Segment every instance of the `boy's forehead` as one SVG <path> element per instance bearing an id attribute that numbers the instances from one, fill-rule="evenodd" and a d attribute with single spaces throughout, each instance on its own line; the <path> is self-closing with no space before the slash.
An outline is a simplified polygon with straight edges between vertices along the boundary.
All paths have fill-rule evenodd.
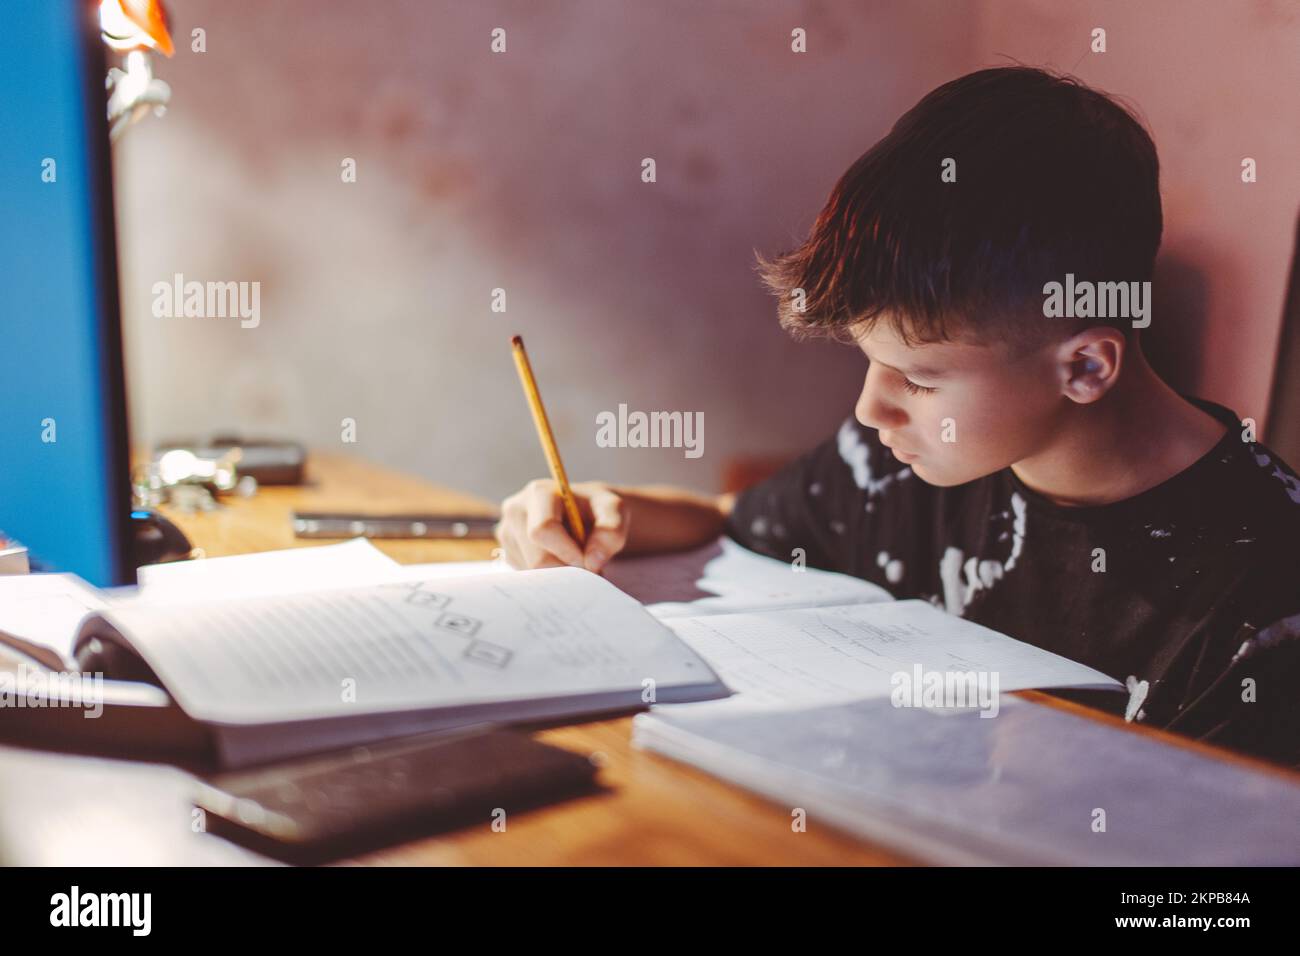
<path id="1" fill-rule="evenodd" d="M 888 321 L 876 321 L 868 330 L 856 332 L 855 339 L 860 349 L 871 359 L 885 365 L 919 374 L 929 373 L 937 375 L 947 371 L 984 365 L 1001 358 L 999 349 L 994 346 L 964 339 L 935 342 L 905 342 Z"/>

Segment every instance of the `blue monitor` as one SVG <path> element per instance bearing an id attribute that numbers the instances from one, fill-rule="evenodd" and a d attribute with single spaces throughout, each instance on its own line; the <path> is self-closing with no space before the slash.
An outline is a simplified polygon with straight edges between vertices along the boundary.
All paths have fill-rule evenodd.
<path id="1" fill-rule="evenodd" d="M 0 532 L 28 546 L 33 569 L 70 571 L 99 586 L 132 583 L 129 461 L 105 87 L 105 61 L 95 3 L 84 0 L 15 0 L 7 4 L 0 32 L 0 56 L 6 89 L 0 97 Z"/>

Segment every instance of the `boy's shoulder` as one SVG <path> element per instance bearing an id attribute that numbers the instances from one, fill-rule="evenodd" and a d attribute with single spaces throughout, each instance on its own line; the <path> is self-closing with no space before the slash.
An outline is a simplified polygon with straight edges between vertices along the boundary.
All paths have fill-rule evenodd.
<path id="1" fill-rule="evenodd" d="M 1300 543 L 1300 477 L 1290 465 L 1263 443 L 1254 440 L 1253 431 L 1225 406 L 1193 398 L 1194 403 L 1228 425 L 1228 430 L 1218 444 L 1200 460 L 1175 479 L 1183 478 L 1177 492 L 1184 496 L 1195 496 L 1207 522 L 1227 532 L 1238 531 L 1240 540 L 1256 537 L 1288 544 L 1293 548 Z"/>
<path id="2" fill-rule="evenodd" d="M 1229 466 L 1224 474 L 1223 489 L 1235 493 L 1236 500 L 1244 512 L 1270 522 L 1269 531 L 1294 533 L 1300 529 L 1300 476 L 1272 450 L 1258 442 L 1243 443 L 1241 454 L 1224 463 Z"/>

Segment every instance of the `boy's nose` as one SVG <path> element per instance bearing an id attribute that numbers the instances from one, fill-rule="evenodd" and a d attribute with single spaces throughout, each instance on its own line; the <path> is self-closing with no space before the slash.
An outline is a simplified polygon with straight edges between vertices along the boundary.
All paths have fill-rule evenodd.
<path id="1" fill-rule="evenodd" d="M 872 374 L 869 369 L 863 387 L 855 408 L 855 415 L 858 421 L 866 427 L 877 429 L 896 427 L 906 422 L 906 415 L 900 408 L 881 396 L 879 387 L 874 383 Z"/>

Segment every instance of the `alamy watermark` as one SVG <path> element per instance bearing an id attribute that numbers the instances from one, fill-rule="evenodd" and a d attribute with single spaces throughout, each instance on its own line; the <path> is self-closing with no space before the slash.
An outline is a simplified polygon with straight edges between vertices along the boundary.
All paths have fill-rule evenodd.
<path id="1" fill-rule="evenodd" d="M 619 404 L 617 412 L 601 411 L 596 416 L 596 443 L 598 447 L 640 448 L 682 448 L 686 458 L 700 458 L 704 449 L 704 429 L 703 412 L 659 411 L 629 411 L 627 404 Z"/>
<path id="2" fill-rule="evenodd" d="M 1085 280 L 1076 282 L 1073 273 L 1067 273 L 1064 283 L 1053 281 L 1046 283 L 1043 288 L 1044 297 L 1043 314 L 1049 318 L 1131 318 L 1132 328 L 1147 328 L 1151 320 L 1151 282 L 1093 282 Z"/>
<path id="3" fill-rule="evenodd" d="M 51 898 L 50 925 L 54 927 L 118 927 L 129 928 L 134 936 L 148 936 L 151 932 L 151 912 L 152 894 L 148 892 L 82 892 L 78 885 L 72 885 L 68 893 L 56 893 Z"/>
<path id="4" fill-rule="evenodd" d="M 99 673 L 65 672 L 50 671 L 22 664 L 16 671 L 0 671 L 0 708 L 83 708 L 83 718 L 91 719 L 100 717 L 103 712 L 103 676 Z"/>
<path id="5" fill-rule="evenodd" d="M 152 287 L 152 315 L 157 318 L 240 318 L 241 328 L 256 328 L 260 323 L 260 281 L 234 281 L 186 281 L 182 273 L 176 273 L 171 281 L 158 281 Z"/>
<path id="6" fill-rule="evenodd" d="M 930 709 L 949 708 L 979 708 L 981 718 L 996 717 L 999 711 L 999 679 L 997 671 L 925 671 L 918 662 L 910 671 L 899 671 L 891 675 L 891 703 L 896 707 L 913 707 Z"/>

